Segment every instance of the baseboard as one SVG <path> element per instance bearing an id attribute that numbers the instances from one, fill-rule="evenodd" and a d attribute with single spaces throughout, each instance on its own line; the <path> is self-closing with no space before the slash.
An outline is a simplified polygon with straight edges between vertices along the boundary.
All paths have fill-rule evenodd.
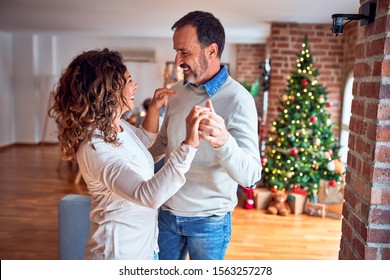
<path id="1" fill-rule="evenodd" d="M 43 142 L 43 141 L 38 144 L 40 145 L 53 146 L 57 146 L 58 144 L 58 142 Z"/>
<path id="2" fill-rule="evenodd" d="M 56 146 L 59 144 L 55 142 L 41 142 L 39 143 L 14 143 L 5 145 L 0 147 L 0 152 L 7 150 L 14 147 L 28 147 L 41 145 L 50 146 Z"/>
<path id="3" fill-rule="evenodd" d="M 0 152 L 7 150 L 11 148 L 17 144 L 12 143 L 14 144 L 8 144 L 0 147 Z"/>

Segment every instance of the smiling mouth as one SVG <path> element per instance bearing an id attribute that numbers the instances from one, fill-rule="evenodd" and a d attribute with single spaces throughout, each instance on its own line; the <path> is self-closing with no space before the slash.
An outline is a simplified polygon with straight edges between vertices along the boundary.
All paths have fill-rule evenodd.
<path id="1" fill-rule="evenodd" d="M 181 67 L 183 71 L 187 71 L 191 69 L 190 68 L 189 66 L 185 64 L 181 64 L 180 67 Z"/>

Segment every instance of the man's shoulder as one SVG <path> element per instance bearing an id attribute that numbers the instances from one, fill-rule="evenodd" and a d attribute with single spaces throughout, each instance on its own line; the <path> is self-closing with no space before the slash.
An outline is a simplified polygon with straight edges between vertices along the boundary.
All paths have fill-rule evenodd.
<path id="1" fill-rule="evenodd" d="M 246 88 L 240 83 L 231 77 L 229 76 L 225 83 L 224 83 L 220 89 L 220 90 L 225 96 L 228 95 L 232 98 L 247 99 L 245 98 L 251 99 L 252 97 Z"/>

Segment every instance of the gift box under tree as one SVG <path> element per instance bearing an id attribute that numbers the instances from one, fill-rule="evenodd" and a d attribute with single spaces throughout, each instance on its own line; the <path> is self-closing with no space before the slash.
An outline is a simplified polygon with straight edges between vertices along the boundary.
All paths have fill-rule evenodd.
<path id="1" fill-rule="evenodd" d="M 293 188 L 290 194 L 289 195 L 288 202 L 292 211 L 293 214 L 298 215 L 304 212 L 304 207 L 307 199 L 308 193 L 306 190 L 298 188 Z"/>
<path id="2" fill-rule="evenodd" d="M 327 217 L 339 219 L 342 217 L 342 212 L 344 199 L 344 195 L 345 183 L 343 182 L 330 181 L 324 180 L 320 180 L 320 189 L 318 195 L 318 199 L 319 203 L 325 204 L 325 212 Z"/>
<path id="3" fill-rule="evenodd" d="M 254 205 L 256 209 L 261 210 L 267 208 L 270 203 L 272 199 L 272 193 L 269 189 L 262 187 L 254 189 Z"/>

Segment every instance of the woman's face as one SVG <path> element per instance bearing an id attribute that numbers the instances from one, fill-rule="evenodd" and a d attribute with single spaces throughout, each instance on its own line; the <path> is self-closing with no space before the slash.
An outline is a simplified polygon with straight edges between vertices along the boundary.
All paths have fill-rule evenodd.
<path id="1" fill-rule="evenodd" d="M 136 82 L 132 80 L 132 78 L 130 73 L 127 69 L 125 73 L 126 80 L 126 84 L 123 90 L 123 95 L 125 98 L 127 102 L 127 107 L 125 103 L 124 106 L 124 110 L 122 111 L 132 110 L 134 109 L 135 91 L 137 90 L 138 86 Z"/>

